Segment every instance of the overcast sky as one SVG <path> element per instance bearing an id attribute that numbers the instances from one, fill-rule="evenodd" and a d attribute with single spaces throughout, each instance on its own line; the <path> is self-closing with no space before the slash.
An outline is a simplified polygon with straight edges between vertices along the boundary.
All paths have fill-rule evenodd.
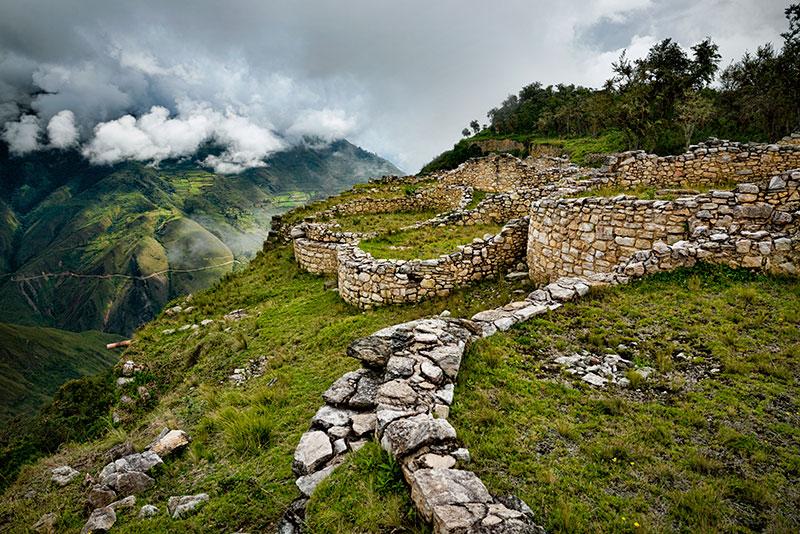
<path id="1" fill-rule="evenodd" d="M 101 163 L 127 158 L 156 160 L 189 153 L 200 143 L 211 138 L 229 147 L 220 160 L 208 162 L 221 172 L 240 170 L 310 134 L 332 139 L 344 137 L 387 158 L 410 173 L 456 141 L 462 128 L 474 117 L 484 122 L 486 111 L 529 82 L 599 85 L 609 76 L 611 62 L 627 47 L 630 57 L 640 57 L 655 41 L 671 36 L 687 47 L 710 35 L 720 47 L 724 65 L 768 41 L 780 46 L 786 2 L 777 0 L 550 0 L 405 0 L 209 1 L 138 0 L 129 2 L 102 0 L 0 0 L 0 124 L 4 137 L 18 152 L 79 144 L 87 156 Z"/>

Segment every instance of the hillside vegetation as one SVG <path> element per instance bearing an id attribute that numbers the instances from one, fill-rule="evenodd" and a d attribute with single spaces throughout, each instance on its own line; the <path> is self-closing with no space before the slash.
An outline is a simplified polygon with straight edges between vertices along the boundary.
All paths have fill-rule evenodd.
<path id="1" fill-rule="evenodd" d="M 147 366 L 146 378 L 115 392 L 104 407 L 94 406 L 96 423 L 105 429 L 103 439 L 67 446 L 55 455 L 25 467 L 0 504 L 0 521 L 23 531 L 46 511 L 60 510 L 59 529 L 79 529 L 84 522 L 82 489 L 77 484 L 61 489 L 50 485 L 48 466 L 66 463 L 82 470 L 98 471 L 104 463 L 102 453 L 114 444 L 129 439 L 141 449 L 164 426 L 184 428 L 193 438 L 189 452 L 167 464 L 155 487 L 138 499 L 162 502 L 170 495 L 206 492 L 213 498 L 198 514 L 180 523 L 185 530 L 265 531 L 273 528 L 297 493 L 291 468 L 294 448 L 319 405 L 322 392 L 345 371 L 357 369 L 359 363 L 345 356 L 348 343 L 390 324 L 448 310 L 458 317 L 509 301 L 511 288 L 502 279 L 457 291 L 449 297 L 408 306 L 382 308 L 364 313 L 344 303 L 335 292 L 325 289 L 325 279 L 303 272 L 295 265 L 290 249 L 285 246 L 258 255 L 243 272 L 227 275 L 208 290 L 194 294 L 190 313 L 161 316 L 138 331 L 125 357 Z M 119 532 L 166 532 L 175 527 L 172 519 L 164 515 L 144 522 L 121 519 L 114 528 Z M 376 509 L 403 519 L 408 512 L 408 500 L 395 498 L 390 491 L 373 503 Z M 237 387 L 227 379 L 233 370 L 264 359 L 263 375 L 250 379 L 244 387 Z M 204 328 L 166 334 L 162 331 L 207 318 L 216 321 Z M 22 460 L 14 452 L 40 438 L 30 434 L 25 443 L 6 444 L 4 459 Z M 248 316 L 236 322 L 224 321 L 222 315 L 243 307 Z M 57 420 L 73 409 L 64 404 L 49 420 Z M 154 397 L 142 399 L 136 388 L 144 383 Z M 132 397 L 136 403 L 122 406 L 118 400 L 123 393 Z M 108 415 L 113 410 L 121 417 L 120 425 L 113 425 Z M 2 465 L 7 477 L 13 472 L 15 465 Z M 24 497 L 31 488 L 37 491 L 33 498 Z"/>
<path id="2" fill-rule="evenodd" d="M 731 140 L 769 142 L 790 134 L 800 125 L 800 4 L 793 4 L 785 9 L 788 26 L 780 50 L 768 43 L 727 66 L 717 77 L 721 58 L 716 44 L 709 37 L 686 50 L 669 37 L 652 46 L 645 57 L 632 59 L 623 54 L 613 65 L 613 76 L 599 89 L 563 84 L 547 86 L 535 81 L 510 95 L 498 106 L 488 111 L 488 125 L 474 120 L 462 132 L 464 139 L 423 167 L 423 172 L 454 168 L 467 159 L 496 150 L 481 150 L 481 144 L 487 140 L 515 140 L 518 147 L 501 149 L 524 157 L 534 145 L 547 144 L 559 146 L 578 163 L 584 163 L 586 154 L 618 151 L 624 149 L 642 149 L 660 154 L 679 153 L 696 140 L 715 136 Z"/>
<path id="3" fill-rule="evenodd" d="M 116 363 L 119 357 L 119 352 L 106 350 L 105 344 L 119 340 L 119 336 L 94 331 L 75 333 L 49 328 L 40 328 L 0 323 L 0 421 L 6 422 L 14 416 L 35 412 L 41 405 L 50 400 L 58 388 L 66 381 L 101 372 Z"/>
<path id="4" fill-rule="evenodd" d="M 475 344 L 465 360 L 457 386 L 452 422 L 473 454 L 474 467 L 493 493 L 515 492 L 531 506 L 549 532 L 796 532 L 800 527 L 797 507 L 800 484 L 800 389 L 796 377 L 800 355 L 800 282 L 717 267 L 698 267 L 692 270 L 661 274 L 598 294 Z M 584 351 L 591 355 L 617 354 L 656 371 L 646 382 L 630 371 L 631 388 L 598 390 L 571 376 L 552 360 Z"/>
<path id="5" fill-rule="evenodd" d="M 129 162 L 110 167 L 92 166 L 75 151 L 47 151 L 20 158 L 0 157 L 0 298 L 5 304 L 0 312 L 0 320 L 81 331 L 91 329 L 127 334 L 156 314 L 168 300 L 203 288 L 248 260 L 259 250 L 269 231 L 271 217 L 314 198 L 327 196 L 373 176 L 399 172 L 393 165 L 343 140 L 322 148 L 298 147 L 272 156 L 268 166 L 249 170 L 240 175 L 224 176 L 208 172 L 193 161 L 165 161 L 157 168 Z"/>

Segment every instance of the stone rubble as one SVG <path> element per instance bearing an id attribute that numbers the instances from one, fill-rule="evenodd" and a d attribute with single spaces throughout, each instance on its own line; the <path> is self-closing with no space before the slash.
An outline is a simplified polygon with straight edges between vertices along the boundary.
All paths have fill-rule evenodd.
<path id="1" fill-rule="evenodd" d="M 192 441 L 184 430 L 171 430 L 165 427 L 161 432 L 145 450 L 138 453 L 134 452 L 131 442 L 124 442 L 113 447 L 105 454 L 109 461 L 102 469 L 96 478 L 87 475 L 87 482 L 90 486 L 86 500 L 88 508 L 93 510 L 82 532 L 108 531 L 116 521 L 116 512 L 122 509 L 132 509 L 136 504 L 135 494 L 142 493 L 155 485 L 154 476 L 163 464 L 163 459 L 186 447 Z M 198 503 L 187 497 L 186 502 L 182 501 L 169 509 L 174 518 L 173 508 L 183 505 L 179 516 L 193 509 Z M 144 505 L 139 513 L 139 517 L 149 517 L 158 512 L 157 508 L 151 505 Z M 199 500 L 209 499 L 207 495 Z"/>
<path id="2" fill-rule="evenodd" d="M 176 496 L 169 497 L 167 508 L 169 513 L 173 519 L 181 519 L 197 511 L 200 506 L 209 500 L 208 494 L 204 493 L 194 495 Z"/>
<path id="3" fill-rule="evenodd" d="M 67 465 L 60 466 L 51 470 L 52 475 L 51 478 L 52 482 L 60 486 L 65 486 L 72 482 L 75 478 L 79 476 L 80 472 Z"/>

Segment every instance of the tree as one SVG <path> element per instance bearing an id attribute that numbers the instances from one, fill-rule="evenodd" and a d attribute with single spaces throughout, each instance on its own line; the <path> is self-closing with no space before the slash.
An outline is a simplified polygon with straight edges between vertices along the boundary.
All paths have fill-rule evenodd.
<path id="1" fill-rule="evenodd" d="M 469 125 L 472 130 L 474 134 L 478 134 L 480 131 L 480 125 L 478 120 L 472 120 Z"/>
<path id="2" fill-rule="evenodd" d="M 678 104 L 676 108 L 678 121 L 683 128 L 685 143 L 687 150 L 691 142 L 692 136 L 696 129 L 704 127 L 711 119 L 714 115 L 715 108 L 712 100 L 695 91 L 687 93 L 683 101 Z"/>
<path id="3" fill-rule="evenodd" d="M 470 135 L 470 131 L 468 128 L 464 128 L 461 133 L 463 137 L 469 137 Z"/>

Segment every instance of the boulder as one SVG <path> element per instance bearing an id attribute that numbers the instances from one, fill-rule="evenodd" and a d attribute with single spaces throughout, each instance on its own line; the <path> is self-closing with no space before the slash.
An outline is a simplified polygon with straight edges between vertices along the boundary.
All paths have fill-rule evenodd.
<path id="1" fill-rule="evenodd" d="M 91 514 L 87 522 L 81 531 L 81 534 L 107 532 L 112 528 L 116 521 L 116 513 L 112 508 L 108 507 L 95 509 Z"/>
<path id="2" fill-rule="evenodd" d="M 51 478 L 52 482 L 62 487 L 64 487 L 81 474 L 76 470 L 69 466 L 65 465 L 53 469 Z"/>
<path id="3" fill-rule="evenodd" d="M 137 471 L 131 471 L 129 472 L 117 473 L 115 479 L 111 485 L 120 495 L 130 495 L 142 492 L 154 486 L 155 480 L 144 473 Z"/>
<path id="4" fill-rule="evenodd" d="M 116 492 L 107 486 L 101 485 L 95 485 L 90 490 L 87 497 L 87 503 L 89 508 L 92 509 L 102 508 L 114 502 L 117 496 Z"/>
<path id="5" fill-rule="evenodd" d="M 201 494 L 182 496 L 173 496 L 169 498 L 167 506 L 169 512 L 173 519 L 179 519 L 188 515 L 196 511 L 201 505 L 209 500 L 208 494 L 204 493 L 199 493 Z"/>
<path id="6" fill-rule="evenodd" d="M 183 448 L 189 444 L 191 440 L 186 432 L 182 430 L 170 430 L 151 445 L 150 450 L 162 457 L 166 456 L 174 452 Z"/>

